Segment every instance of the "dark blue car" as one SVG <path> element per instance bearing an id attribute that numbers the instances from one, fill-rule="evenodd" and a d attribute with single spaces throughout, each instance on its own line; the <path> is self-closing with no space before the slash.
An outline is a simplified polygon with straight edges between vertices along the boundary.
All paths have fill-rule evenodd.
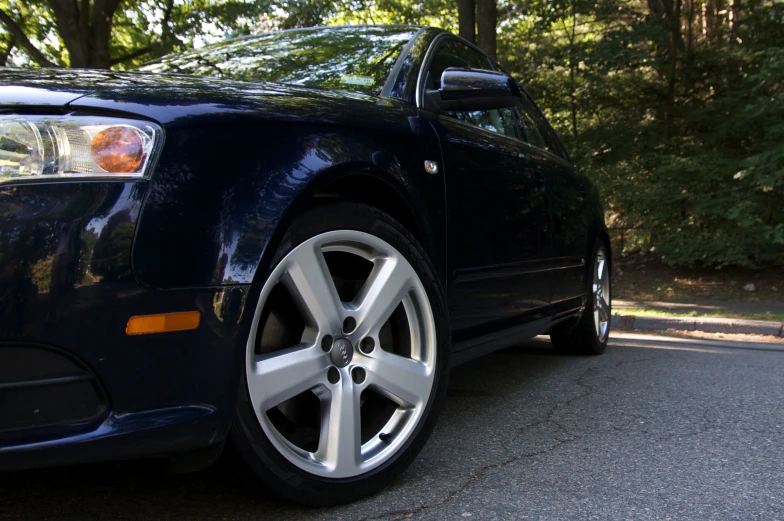
<path id="1" fill-rule="evenodd" d="M 350 501 L 378 490 L 406 468 L 426 442 L 444 401 L 450 367 L 535 335 L 549 334 L 557 350 L 597 355 L 606 348 L 610 311 L 610 247 L 599 196 L 589 180 L 578 173 L 563 146 L 527 93 L 478 48 L 442 30 L 404 26 L 358 26 L 305 29 L 241 38 L 163 58 L 134 72 L 0 69 L 0 470 L 161 455 L 194 469 L 215 460 L 228 440 L 272 491 L 298 502 L 320 505 Z"/>

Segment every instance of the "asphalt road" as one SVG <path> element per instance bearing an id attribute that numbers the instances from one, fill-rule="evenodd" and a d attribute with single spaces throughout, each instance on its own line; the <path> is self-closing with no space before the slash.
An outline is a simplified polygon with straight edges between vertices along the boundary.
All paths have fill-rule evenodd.
<path id="1" fill-rule="evenodd" d="M 453 373 L 449 400 L 431 440 L 406 474 L 383 493 L 341 508 L 309 509 L 281 503 L 272 498 L 239 467 L 225 461 L 208 470 L 188 475 L 169 475 L 149 461 L 0 474 L 0 519 L 75 520 L 229 520 L 268 519 L 278 521 L 319 519 L 342 520 L 459 520 L 545 519 L 550 520 L 784 520 L 784 344 L 741 343 L 627 334 L 616 334 L 605 356 L 588 358 L 555 356 L 546 340 L 537 339 L 457 368 Z"/>

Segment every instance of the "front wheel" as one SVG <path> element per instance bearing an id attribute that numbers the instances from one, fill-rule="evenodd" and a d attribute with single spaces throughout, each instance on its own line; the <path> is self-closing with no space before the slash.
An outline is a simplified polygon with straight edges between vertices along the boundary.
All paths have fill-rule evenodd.
<path id="1" fill-rule="evenodd" d="M 555 331 L 550 335 L 553 346 L 560 352 L 572 354 L 597 355 L 605 351 L 609 337 L 611 310 L 611 272 L 609 258 L 605 244 L 600 240 L 592 264 L 592 283 L 584 311 L 578 324 L 570 331 Z"/>
<path id="2" fill-rule="evenodd" d="M 314 505 L 347 503 L 376 491 L 405 469 L 426 442 L 444 398 L 448 371 L 447 329 L 441 293 L 432 267 L 414 238 L 400 225 L 384 213 L 363 205 L 340 203 L 317 208 L 300 217 L 287 232 L 260 295 L 247 347 L 245 366 L 235 417 L 234 439 L 241 455 L 269 487 L 293 501 Z"/>

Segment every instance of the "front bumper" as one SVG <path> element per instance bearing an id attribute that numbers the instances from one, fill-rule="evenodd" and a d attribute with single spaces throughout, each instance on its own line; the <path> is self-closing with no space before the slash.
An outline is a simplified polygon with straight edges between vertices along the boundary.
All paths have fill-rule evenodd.
<path id="1" fill-rule="evenodd" d="M 162 290 L 146 287 L 136 281 L 131 270 L 131 251 L 146 186 L 146 182 L 105 182 L 59 183 L 0 186 L 0 362 L 13 360 L 0 369 L 0 470 L 151 455 L 202 448 L 220 441 L 226 436 L 237 391 L 247 331 L 244 309 L 250 286 Z M 195 330 L 127 337 L 124 330 L 130 316 L 180 311 L 200 311 L 202 324 Z"/>

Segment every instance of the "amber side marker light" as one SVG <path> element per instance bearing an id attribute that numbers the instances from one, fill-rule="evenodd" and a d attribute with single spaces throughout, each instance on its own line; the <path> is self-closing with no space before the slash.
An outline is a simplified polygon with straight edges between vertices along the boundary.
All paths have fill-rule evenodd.
<path id="1" fill-rule="evenodd" d="M 130 336 L 168 332 L 189 330 L 198 328 L 200 321 L 200 312 L 196 311 L 190 312 L 182 312 L 137 316 L 131 317 L 128 321 L 126 328 L 126 334 Z"/>

